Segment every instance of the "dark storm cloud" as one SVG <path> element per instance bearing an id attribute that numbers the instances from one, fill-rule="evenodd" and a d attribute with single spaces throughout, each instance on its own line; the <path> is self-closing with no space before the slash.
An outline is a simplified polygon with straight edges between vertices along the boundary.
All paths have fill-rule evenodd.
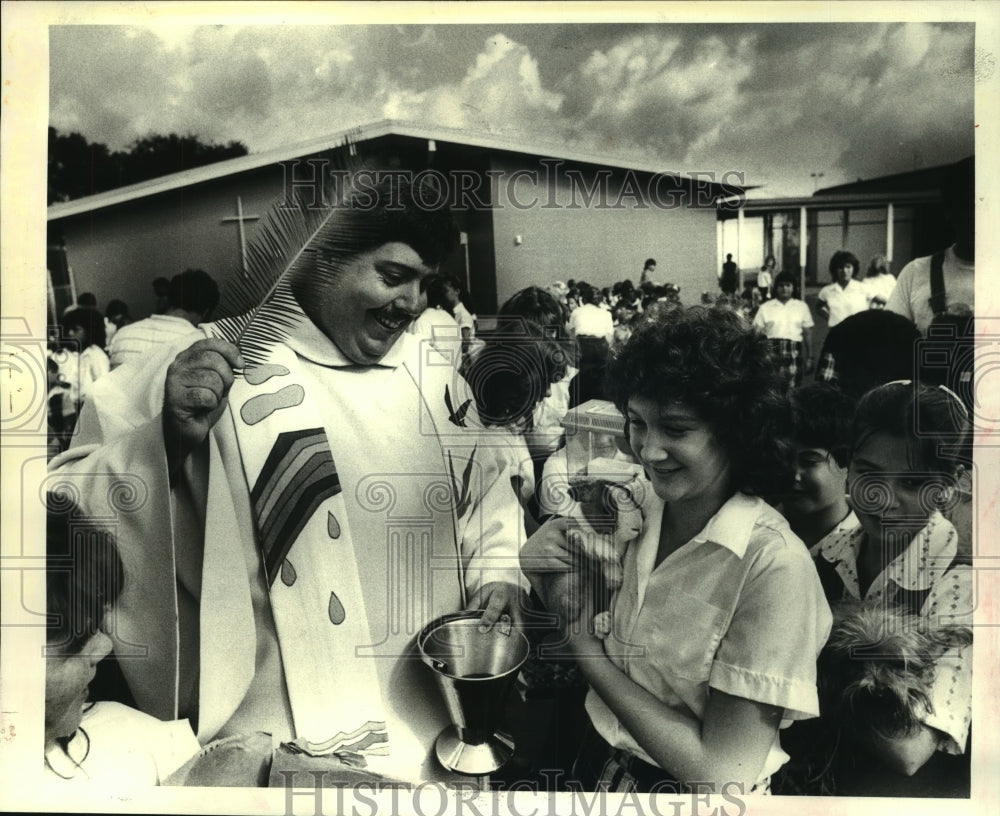
<path id="1" fill-rule="evenodd" d="M 810 24 L 568 25 L 203 26 L 198 28 L 53 27 L 51 63 L 51 123 L 62 130 L 77 130 L 116 149 L 146 132 L 191 132 L 214 141 L 242 140 L 254 151 L 273 148 L 384 118 L 507 135 L 529 143 L 561 144 L 600 153 L 637 154 L 670 170 L 742 169 L 771 195 L 811 191 L 810 173 L 821 171 L 829 184 L 955 160 L 973 149 L 973 26 L 969 24 Z"/>

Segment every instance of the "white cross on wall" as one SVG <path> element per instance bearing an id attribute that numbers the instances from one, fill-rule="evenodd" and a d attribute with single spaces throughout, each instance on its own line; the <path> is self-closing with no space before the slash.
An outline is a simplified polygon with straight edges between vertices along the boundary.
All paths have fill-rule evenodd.
<path id="1" fill-rule="evenodd" d="M 260 216 L 256 215 L 245 215 L 243 211 L 242 200 L 241 196 L 236 196 L 237 216 L 226 217 L 222 219 L 222 223 L 233 222 L 237 223 L 240 246 L 240 254 L 241 270 L 245 275 L 246 271 L 247 256 L 246 245 L 246 236 L 244 228 L 244 222 L 259 220 Z"/>

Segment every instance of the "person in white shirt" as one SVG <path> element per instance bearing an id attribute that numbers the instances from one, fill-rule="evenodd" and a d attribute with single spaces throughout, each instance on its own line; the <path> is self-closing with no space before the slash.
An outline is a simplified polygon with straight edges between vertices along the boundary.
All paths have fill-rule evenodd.
<path id="1" fill-rule="evenodd" d="M 121 660 L 121 668 L 139 709 L 162 718 L 196 715 L 200 742 L 265 730 L 280 741 L 307 740 L 312 750 L 361 754 L 373 772 L 408 781 L 451 778 L 434 754 L 434 741 L 449 721 L 444 702 L 421 661 L 410 659 L 413 638 L 429 621 L 461 609 L 482 609 L 482 625 L 492 626 L 506 610 L 516 625 L 523 607 L 517 555 L 524 517 L 504 464 L 475 427 L 476 406 L 455 393 L 461 378 L 447 365 L 424 364 L 419 341 L 405 330 L 426 305 L 424 287 L 454 243 L 454 224 L 445 206 L 428 210 L 426 189 L 387 183 L 346 195 L 333 220 L 301 249 L 316 262 L 290 282 L 290 298 L 268 303 L 272 314 L 287 320 L 290 329 L 261 348 L 234 346 L 238 317 L 203 325 L 206 339 L 181 338 L 158 349 L 145 366 L 126 365 L 110 373 L 81 418 L 79 442 L 51 463 L 88 515 L 108 514 L 116 497 L 99 474 L 123 474 L 144 484 L 146 502 L 118 516 L 131 587 L 116 612 L 135 642 L 149 645 L 148 660 Z M 333 231 L 339 237 L 336 246 L 316 246 Z"/>
<path id="2" fill-rule="evenodd" d="M 458 323 L 449 310 L 449 290 L 453 290 L 453 285 L 447 277 L 440 276 L 432 279 L 427 285 L 426 289 L 428 306 L 410 326 L 407 331 L 426 341 L 435 349 L 451 361 L 456 368 L 461 364 L 462 356 L 463 336 Z"/>
<path id="3" fill-rule="evenodd" d="M 896 287 L 888 301 L 886 308 L 913 321 L 922 334 L 927 334 L 927 330 L 937 314 L 946 313 L 953 315 L 974 314 L 975 274 L 975 174 L 974 156 L 956 163 L 943 190 L 944 208 L 955 230 L 955 243 L 939 254 L 913 260 L 902 269 Z M 932 304 L 933 293 L 931 279 L 936 256 L 941 267 L 940 304 Z"/>
<path id="4" fill-rule="evenodd" d="M 803 301 L 792 297 L 794 279 L 790 273 L 781 272 L 775 280 L 775 298 L 765 301 L 755 315 L 753 325 L 767 336 L 771 344 L 772 350 L 779 362 L 781 373 L 790 388 L 801 385 L 803 373 L 813 370 L 813 357 L 811 331 L 814 324 L 808 307 Z"/>
<path id="5" fill-rule="evenodd" d="M 761 301 L 766 301 L 773 296 L 771 290 L 773 284 L 774 272 L 776 263 L 773 255 L 768 255 L 757 277 L 757 286 L 761 296 Z"/>
<path id="6" fill-rule="evenodd" d="M 925 632 L 952 626 L 971 627 L 975 598 L 975 574 L 955 527 L 944 517 L 966 465 L 956 455 L 972 424 L 960 397 L 947 389 L 898 380 L 870 390 L 856 405 L 850 436 L 847 491 L 860 525 L 854 529 L 833 531 L 811 549 L 829 603 L 866 602 L 880 618 L 888 610 L 910 616 L 911 630 Z M 836 690 L 822 712 L 834 732 L 827 767 L 841 766 L 836 788 L 839 795 L 871 795 L 864 789 L 892 787 L 894 796 L 968 796 L 971 753 L 972 661 L 971 628 L 964 639 L 931 651 L 909 651 L 894 660 L 893 636 L 880 639 L 878 651 L 857 630 L 840 633 L 842 653 L 858 669 L 858 657 L 876 664 L 851 692 L 851 679 L 844 683 L 820 664 L 826 688 Z M 911 626 L 916 618 L 924 625 Z"/>
<path id="7" fill-rule="evenodd" d="M 871 260 L 865 277 L 862 282 L 868 298 L 869 308 L 884 309 L 896 285 L 896 278 L 890 271 L 889 262 L 884 254 L 877 254 Z"/>
<path id="8" fill-rule="evenodd" d="M 860 266 L 857 257 L 850 252 L 841 250 L 833 254 L 830 263 L 830 274 L 834 282 L 821 289 L 818 295 L 819 303 L 817 309 L 826 318 L 831 329 L 847 317 L 868 308 L 868 301 L 864 285 L 853 278 Z"/>
<path id="9" fill-rule="evenodd" d="M 121 327 L 115 334 L 109 346 L 110 365 L 113 369 L 129 361 L 144 361 L 152 349 L 160 344 L 173 341 L 179 337 L 196 333 L 196 327 L 209 318 L 219 301 L 219 289 L 215 281 L 203 270 L 189 269 L 171 279 L 169 287 L 169 304 L 165 314 L 155 314 L 143 320 Z"/>
<path id="10" fill-rule="evenodd" d="M 73 429 L 81 406 L 91 397 L 94 383 L 110 371 L 109 361 L 104 349 L 106 339 L 103 315 L 96 308 L 82 307 L 68 312 L 63 319 L 64 334 L 68 338 L 67 351 L 60 361 L 60 371 L 65 377 L 69 387 L 63 404 L 64 426 L 67 431 Z"/>
<path id="11" fill-rule="evenodd" d="M 571 313 L 569 320 L 569 328 L 571 337 L 588 336 L 605 338 L 610 346 L 614 336 L 613 318 L 611 313 L 600 308 L 600 291 L 588 284 L 581 284 L 580 290 L 582 304 Z"/>
<path id="12" fill-rule="evenodd" d="M 463 302 L 461 296 L 461 286 L 457 278 L 450 276 L 444 276 L 444 289 L 445 307 L 449 309 L 460 329 L 463 357 L 467 357 L 481 347 L 481 343 L 476 343 L 476 315 L 470 312 Z"/>
<path id="13" fill-rule="evenodd" d="M 850 422 L 856 400 L 832 384 L 815 382 L 797 389 L 790 395 L 793 417 L 792 441 L 796 451 L 796 475 L 793 487 L 782 499 L 780 510 L 795 534 L 799 536 L 807 547 L 812 547 L 832 531 L 853 529 L 860 523 L 848 504 L 845 496 Z"/>
<path id="14" fill-rule="evenodd" d="M 641 532 L 625 547 L 622 582 L 611 601 L 610 632 L 601 640 L 592 622 L 596 599 L 580 549 L 585 531 L 575 519 L 550 519 L 521 549 L 521 565 L 546 608 L 561 617 L 563 653 L 575 657 L 591 688 L 585 706 L 593 728 L 582 741 L 572 777 L 587 790 L 609 789 L 619 793 L 681 792 L 687 784 L 706 792 L 742 783 L 744 791 L 766 792 L 770 777 L 789 757 L 781 748 L 778 729 L 791 721 L 819 716 L 815 661 L 830 630 L 831 614 L 806 547 L 763 497 L 784 493 L 793 480 L 787 408 L 765 339 L 728 310 L 693 308 L 669 312 L 661 321 L 643 323 L 609 365 L 610 396 L 624 415 L 628 444 L 649 478 L 635 481 L 632 497 L 642 514 Z"/>

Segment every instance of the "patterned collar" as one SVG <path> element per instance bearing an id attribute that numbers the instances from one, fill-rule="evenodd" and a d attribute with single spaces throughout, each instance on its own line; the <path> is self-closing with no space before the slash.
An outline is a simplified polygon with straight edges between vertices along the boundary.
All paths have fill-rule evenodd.
<path id="1" fill-rule="evenodd" d="M 876 578 L 865 595 L 866 600 L 876 600 L 887 595 L 891 583 L 906 591 L 928 591 L 952 563 L 957 553 L 958 536 L 953 525 L 936 510 L 924 528 L 917 534 L 904 551 L 891 562 Z M 838 529 L 826 536 L 817 546 L 817 554 L 834 567 L 848 593 L 855 598 L 861 598 L 860 586 L 857 574 L 857 562 L 865 535 L 862 527 L 851 529 Z"/>

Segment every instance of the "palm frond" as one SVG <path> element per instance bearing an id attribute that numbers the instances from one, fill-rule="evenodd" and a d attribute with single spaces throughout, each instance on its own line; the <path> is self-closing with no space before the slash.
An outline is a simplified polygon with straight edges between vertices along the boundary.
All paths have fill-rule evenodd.
<path id="1" fill-rule="evenodd" d="M 220 334 L 239 348 L 249 366 L 264 362 L 271 347 L 286 338 L 303 317 L 294 292 L 338 271 L 337 258 L 344 254 L 337 251 L 353 245 L 362 237 L 358 233 L 367 227 L 358 219 L 348 217 L 342 200 L 314 202 L 311 188 L 308 193 L 300 191 L 292 202 L 284 198 L 274 203 L 258 225 L 247 245 L 245 268 L 236 272 L 223 290 L 220 307 L 220 319 L 216 325 Z M 332 160 L 339 170 L 347 170 L 348 178 L 362 166 L 355 143 L 349 135 Z"/>

